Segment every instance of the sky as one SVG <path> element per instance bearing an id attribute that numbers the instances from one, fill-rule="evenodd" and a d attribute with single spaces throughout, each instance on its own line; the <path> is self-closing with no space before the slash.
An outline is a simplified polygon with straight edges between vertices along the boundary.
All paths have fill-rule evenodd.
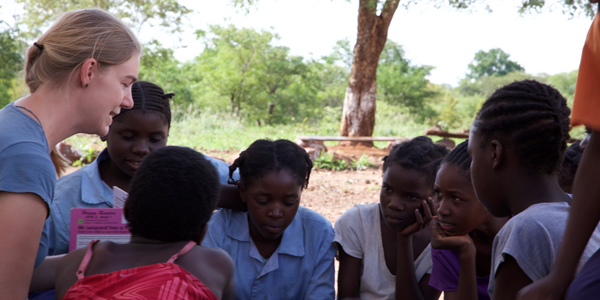
<path id="1" fill-rule="evenodd" d="M 546 8 L 540 13 L 519 15 L 516 8 L 521 0 L 483 1 L 491 6 L 492 12 L 488 12 L 482 4 L 470 10 L 456 10 L 443 5 L 438 8 L 431 3 L 444 3 L 446 0 L 422 0 L 406 9 L 400 6 L 395 14 L 388 32 L 388 38 L 404 46 L 407 58 L 415 65 L 429 65 L 435 67 L 429 78 L 430 82 L 455 86 L 467 74 L 468 66 L 477 51 L 500 48 L 511 55 L 511 59 L 519 63 L 530 74 L 553 74 L 571 71 L 578 68 L 582 47 L 592 19 L 582 16 L 571 19 L 569 15 L 563 14 L 560 5 Z M 246 27 L 269 30 L 278 34 L 282 38 L 276 43 L 289 47 L 294 55 L 316 58 L 331 53 L 336 41 L 347 38 L 353 46 L 356 40 L 358 0 L 259 0 L 257 5 L 248 11 L 233 8 L 227 0 L 180 0 L 180 3 L 195 11 L 186 21 L 185 29 L 178 38 L 159 29 L 148 26 L 141 29 L 139 36 L 142 42 L 157 38 L 166 46 L 175 48 L 175 58 L 184 61 L 193 58 L 202 51 L 204 45 L 195 39 L 194 30 L 199 29 L 207 30 L 209 24 L 233 24 L 238 27 Z M 1 18 L 20 9 L 12 0 L 0 0 L 2 6 Z"/>

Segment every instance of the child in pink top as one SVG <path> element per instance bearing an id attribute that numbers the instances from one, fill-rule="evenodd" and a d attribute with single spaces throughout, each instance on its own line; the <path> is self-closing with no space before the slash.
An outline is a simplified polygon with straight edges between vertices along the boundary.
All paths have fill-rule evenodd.
<path id="1" fill-rule="evenodd" d="M 168 146 L 154 151 L 148 155 L 132 179 L 129 197 L 126 202 L 124 211 L 132 237 L 128 244 L 117 244 L 110 242 L 91 242 L 87 249 L 79 249 L 67 254 L 56 269 L 56 299 L 70 299 L 92 298 L 111 299 L 117 297 L 132 299 L 230 299 L 233 294 L 233 261 L 223 250 L 198 246 L 205 234 L 208 222 L 219 198 L 220 186 L 217 171 L 201 154 L 190 148 Z"/>

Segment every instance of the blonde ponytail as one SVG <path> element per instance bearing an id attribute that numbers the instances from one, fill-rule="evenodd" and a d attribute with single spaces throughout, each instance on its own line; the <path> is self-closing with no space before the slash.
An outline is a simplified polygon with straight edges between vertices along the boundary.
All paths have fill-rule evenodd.
<path id="1" fill-rule="evenodd" d="M 68 160 L 59 152 L 59 151 L 57 146 L 55 149 L 50 152 L 51 159 L 55 167 L 57 176 L 59 178 L 61 177 L 68 167 L 70 165 Z"/>
<path id="2" fill-rule="evenodd" d="M 68 12 L 62 15 L 27 51 L 25 67 L 25 81 L 32 94 L 45 82 L 64 83 L 75 70 L 81 66 L 86 59 L 95 58 L 100 68 L 124 63 L 130 59 L 133 55 L 141 53 L 141 45 L 131 30 L 121 21 L 105 11 L 98 9 L 87 9 Z"/>

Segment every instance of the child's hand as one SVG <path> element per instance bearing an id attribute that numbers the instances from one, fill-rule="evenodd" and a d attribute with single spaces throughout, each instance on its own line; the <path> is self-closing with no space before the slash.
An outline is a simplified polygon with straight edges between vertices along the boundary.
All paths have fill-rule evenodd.
<path id="1" fill-rule="evenodd" d="M 449 236 L 445 234 L 439 225 L 438 216 L 434 216 L 431 225 L 431 247 L 435 249 L 441 249 L 452 250 L 460 253 L 475 254 L 476 250 L 472 240 L 469 235 L 457 236 Z"/>
<path id="2" fill-rule="evenodd" d="M 403 230 L 398 232 L 398 235 L 408 237 L 414 234 L 427 227 L 432 219 L 432 211 L 434 211 L 434 207 L 433 200 L 430 198 L 422 201 L 422 205 L 425 217 L 422 217 L 418 209 L 415 210 L 416 222 L 408 226 Z"/>

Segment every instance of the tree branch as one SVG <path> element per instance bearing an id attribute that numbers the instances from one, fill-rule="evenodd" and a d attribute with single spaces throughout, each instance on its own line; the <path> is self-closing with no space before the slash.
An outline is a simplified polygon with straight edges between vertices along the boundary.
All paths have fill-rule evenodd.
<path id="1" fill-rule="evenodd" d="M 380 16 L 382 20 L 382 25 L 386 28 L 386 32 L 398 6 L 400 1 L 398 0 L 386 0 L 386 1 L 382 10 L 380 14 Z"/>

